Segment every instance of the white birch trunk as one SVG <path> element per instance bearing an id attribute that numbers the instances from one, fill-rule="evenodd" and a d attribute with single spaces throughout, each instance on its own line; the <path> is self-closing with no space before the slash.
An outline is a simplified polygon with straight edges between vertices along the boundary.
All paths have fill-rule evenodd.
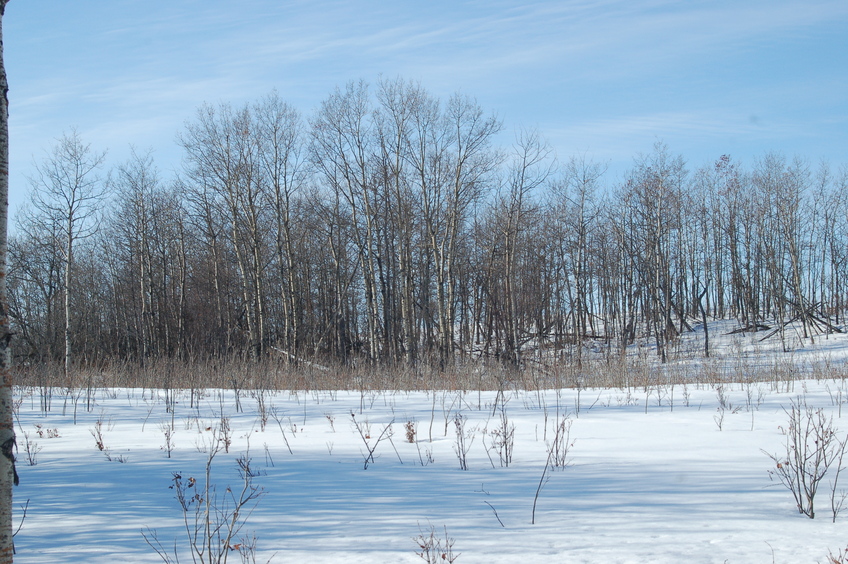
<path id="1" fill-rule="evenodd" d="M 8 86 L 5 68 L 3 63 L 2 20 L 7 0 L 0 0 L 0 95 L 0 175 L 0 450 L 4 456 L 0 456 L 0 564 L 11 563 L 13 559 L 12 504 L 12 486 L 17 483 L 14 459 L 15 434 L 13 424 L 13 379 L 11 369 L 11 356 L 10 341 L 12 336 L 10 326 L 9 307 L 6 278 L 7 270 L 8 189 L 9 185 L 8 116 Z"/>

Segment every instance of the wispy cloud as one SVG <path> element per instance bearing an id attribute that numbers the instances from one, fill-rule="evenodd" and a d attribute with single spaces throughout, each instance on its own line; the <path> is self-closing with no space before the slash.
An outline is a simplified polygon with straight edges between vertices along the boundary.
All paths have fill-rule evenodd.
<path id="1" fill-rule="evenodd" d="M 375 80 L 379 74 L 417 79 L 440 97 L 458 89 L 478 97 L 487 108 L 509 119 L 537 125 L 562 155 L 574 149 L 596 151 L 607 158 L 627 160 L 650 139 L 661 137 L 712 147 L 725 140 L 748 142 L 753 148 L 792 136 L 808 140 L 811 120 L 829 134 L 827 119 L 842 124 L 848 115 L 848 77 L 827 67 L 829 60 L 846 63 L 844 40 L 837 30 L 848 26 L 848 3 L 843 0 L 732 1 L 612 0 L 485 0 L 414 2 L 319 0 L 247 0 L 236 4 L 219 0 L 176 0 L 156 6 L 130 0 L 104 3 L 56 3 L 48 20 L 37 2 L 10 3 L 5 20 L 7 66 L 12 77 L 13 170 L 26 170 L 33 154 L 72 124 L 98 138 L 90 141 L 108 145 L 136 143 L 141 146 L 171 142 L 169 147 L 156 146 L 158 156 L 168 164 L 179 161 L 172 137 L 201 102 L 254 100 L 274 88 L 307 113 L 336 85 L 351 79 Z M 780 59 L 798 52 L 821 53 L 821 60 L 791 62 Z M 821 106 L 826 118 L 808 107 Z"/>

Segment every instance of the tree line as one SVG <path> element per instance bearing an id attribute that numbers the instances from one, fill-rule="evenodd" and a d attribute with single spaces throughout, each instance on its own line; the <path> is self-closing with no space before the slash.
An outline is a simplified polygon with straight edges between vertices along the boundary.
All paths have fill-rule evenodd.
<path id="1" fill-rule="evenodd" d="M 503 124 L 466 95 L 437 99 L 415 82 L 383 79 L 373 88 L 359 81 L 335 90 L 306 118 L 273 92 L 252 104 L 202 105 L 178 134 L 184 166 L 174 179 L 163 180 L 150 153 L 136 151 L 120 167 L 103 171 L 104 157 L 72 130 L 57 141 L 33 174 L 31 203 L 16 216 L 16 231 L 9 241 L 9 294 L 18 363 L 106 363 L 118 360 L 144 364 L 152 359 L 279 358 L 287 362 L 418 364 L 438 365 L 483 357 L 516 366 L 553 357 L 581 363 L 588 342 L 612 357 L 639 339 L 650 344 L 664 361 L 682 333 L 712 318 L 735 318 L 748 331 L 773 326 L 783 339 L 787 322 L 797 321 L 805 338 L 840 329 L 848 274 L 848 171 L 766 153 L 747 169 L 727 156 L 695 170 L 661 143 L 635 161 L 623 180 L 607 180 L 604 165 L 579 156 L 560 163 L 536 130 L 519 130 L 511 147 L 497 146 Z"/>

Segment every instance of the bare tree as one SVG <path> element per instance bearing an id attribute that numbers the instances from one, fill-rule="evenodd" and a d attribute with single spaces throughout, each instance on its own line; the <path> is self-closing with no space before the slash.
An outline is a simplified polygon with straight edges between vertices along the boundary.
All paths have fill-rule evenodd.
<path id="1" fill-rule="evenodd" d="M 56 225 L 39 222 L 33 215 L 31 206 L 25 206 L 15 217 L 17 235 L 10 238 L 8 246 L 8 287 L 10 312 L 16 327 L 17 342 L 16 355 L 39 361 L 52 362 L 61 348 L 58 339 L 63 330 L 59 327 L 61 312 L 62 257 L 60 239 Z"/>
<path id="2" fill-rule="evenodd" d="M 556 272 L 554 298 L 564 311 L 567 305 L 573 328 L 573 339 L 568 339 L 576 345 L 576 363 L 582 363 L 582 340 L 594 332 L 595 317 L 593 307 L 592 290 L 599 276 L 600 257 L 592 256 L 597 247 L 592 243 L 600 221 L 600 205 L 597 194 L 605 169 L 603 165 L 575 157 L 565 164 L 558 182 L 553 183 L 549 191 L 553 218 L 551 233 L 553 241 L 552 267 Z M 564 320 L 557 320 L 562 325 L 557 332 L 560 336 L 565 330 Z"/>
<path id="3" fill-rule="evenodd" d="M 286 349 L 286 359 L 297 360 L 301 328 L 302 302 L 299 298 L 301 291 L 298 274 L 301 270 L 297 264 L 297 231 L 295 223 L 296 198 L 306 182 L 307 175 L 303 137 L 303 125 L 299 113 L 273 92 L 256 105 L 255 112 L 258 128 L 259 161 L 263 178 L 262 186 L 274 219 L 275 233 L 275 251 L 283 316 L 282 324 L 283 342 Z"/>
<path id="4" fill-rule="evenodd" d="M 200 248 L 196 250 L 193 258 L 197 272 L 203 272 L 205 283 L 194 287 L 195 292 L 202 296 L 196 305 L 203 305 L 205 321 L 203 340 L 207 343 L 206 351 L 213 355 L 226 354 L 233 345 L 233 312 L 230 306 L 231 266 L 225 242 L 226 224 L 226 217 L 220 197 L 207 181 L 200 179 L 200 181 L 180 184 L 184 203 L 188 210 L 189 229 L 200 242 Z M 196 308 L 197 313 L 201 313 L 201 308 Z"/>
<path id="5" fill-rule="evenodd" d="M 130 354 L 136 354 L 142 364 L 150 357 L 179 354 L 185 332 L 185 285 L 187 281 L 187 247 L 183 200 L 179 185 L 169 189 L 162 186 L 150 154 L 139 154 L 134 151 L 131 158 L 114 172 L 112 185 L 116 194 L 116 209 L 106 224 L 102 247 L 107 249 L 106 254 L 113 257 L 115 275 L 113 280 L 116 324 L 124 326 L 127 334 L 126 350 Z"/>
<path id="6" fill-rule="evenodd" d="M 488 229 L 494 238 L 492 251 L 486 254 L 497 258 L 490 270 L 490 296 L 497 297 L 497 319 L 503 334 L 503 345 L 498 352 L 501 357 L 517 367 L 522 364 L 522 347 L 535 333 L 537 337 L 543 328 L 536 323 L 535 332 L 531 326 L 539 317 L 530 315 L 542 300 L 536 299 L 534 304 L 527 304 L 527 298 L 540 296 L 535 292 L 530 291 L 529 286 L 533 285 L 539 288 L 537 268 L 531 268 L 524 255 L 535 256 L 534 247 L 544 240 L 535 229 L 540 225 L 535 192 L 548 181 L 554 165 L 550 158 L 551 150 L 536 130 L 521 130 L 516 135 L 516 140 L 506 179 L 495 202 L 494 215 Z"/>
<path id="7" fill-rule="evenodd" d="M 657 144 L 652 154 L 643 158 L 632 173 L 621 196 L 631 214 L 632 230 L 625 240 L 630 252 L 637 260 L 636 268 L 641 292 L 645 325 L 648 332 L 654 334 L 658 355 L 663 363 L 667 361 L 667 345 L 677 337 L 678 331 L 673 322 L 673 316 L 677 315 L 682 321 L 683 317 L 675 302 L 677 282 L 682 273 L 676 268 L 680 247 L 677 240 L 681 229 L 680 217 L 681 191 L 686 173 L 682 157 L 671 157 L 665 144 Z"/>
<path id="8" fill-rule="evenodd" d="M 217 196 L 226 210 L 231 248 L 234 253 L 241 280 L 242 300 L 240 317 L 246 321 L 250 353 L 257 359 L 265 346 L 265 297 L 264 293 L 266 262 L 263 252 L 265 248 L 263 237 L 262 178 L 259 162 L 257 136 L 258 127 L 248 106 L 236 110 L 223 103 L 220 107 L 205 106 L 199 109 L 194 122 L 188 123 L 179 141 L 187 153 L 188 172 L 193 182 Z"/>
<path id="9" fill-rule="evenodd" d="M 809 183 L 809 171 L 806 163 L 797 158 L 789 165 L 780 154 L 769 153 L 758 162 L 753 173 L 753 185 L 764 209 L 762 234 L 766 273 L 773 305 L 772 312 L 778 325 L 778 332 L 786 350 L 785 326 L 795 320 L 801 320 L 804 338 L 811 336 L 811 303 L 805 281 L 805 256 L 809 247 L 803 240 L 809 227 L 805 196 Z"/>
<path id="10" fill-rule="evenodd" d="M 98 200 L 97 166 L 101 159 L 73 134 L 64 137 L 38 170 L 36 195 L 9 245 L 8 303 L 23 357 L 38 361 L 75 358 L 205 358 L 274 351 L 294 361 L 397 363 L 447 368 L 478 355 L 491 355 L 518 368 L 527 365 L 531 343 L 538 343 L 538 360 L 582 364 L 587 339 L 623 355 L 634 342 L 655 344 L 660 359 L 667 360 L 693 319 L 735 316 L 746 330 L 759 330 L 775 319 L 778 331 L 794 320 L 805 335 L 838 331 L 848 273 L 846 171 L 833 175 L 826 166 L 813 174 L 804 163 L 769 154 L 747 171 L 726 156 L 689 174 L 683 161 L 661 143 L 638 160 L 618 191 L 602 190 L 603 166 L 573 158 L 554 179 L 545 146 L 534 132 L 523 132 L 511 154 L 494 145 L 501 123 L 465 96 L 439 100 L 414 81 L 380 80 L 374 93 L 361 81 L 334 91 L 307 122 L 275 93 L 235 109 L 225 104 L 201 107 L 181 136 L 187 167 L 171 188 L 158 179 L 150 155 L 138 155 L 112 173 L 117 194 L 103 237 L 85 239 L 94 226 L 92 203 Z"/>
<path id="11" fill-rule="evenodd" d="M 64 364 L 65 376 L 69 374 L 72 362 L 72 287 L 75 258 L 75 247 L 78 242 L 91 236 L 96 232 L 98 207 L 104 196 L 104 187 L 97 173 L 105 160 L 105 152 L 94 152 L 89 145 L 83 142 L 76 130 L 72 129 L 70 133 L 63 135 L 40 164 L 36 164 L 36 174 L 30 181 L 33 189 L 32 204 L 43 222 L 55 224 L 60 234 L 63 260 L 64 320 Z"/>
<path id="12" fill-rule="evenodd" d="M 137 296 L 138 303 L 131 304 L 135 313 L 133 321 L 128 320 L 134 327 L 133 331 L 137 345 L 137 353 L 142 364 L 151 352 L 154 332 L 153 289 L 152 225 L 154 221 L 154 200 L 158 185 L 158 179 L 150 154 L 140 155 L 133 150 L 132 159 L 118 168 L 114 184 L 117 194 L 117 212 L 114 216 L 112 239 L 118 249 L 125 252 L 124 262 L 131 265 L 128 278 L 136 284 L 138 288 L 127 288 L 127 297 Z"/>
<path id="13" fill-rule="evenodd" d="M 380 266 L 380 230 L 384 227 L 379 221 L 380 191 L 375 179 L 374 138 L 371 104 L 367 84 L 350 82 L 344 91 L 338 89 L 322 103 L 320 111 L 312 123 L 311 157 L 314 163 L 329 190 L 329 196 L 338 203 L 333 208 L 348 216 L 361 273 L 366 307 L 365 317 L 368 327 L 368 357 L 373 363 L 380 358 L 381 327 L 379 321 L 381 317 Z"/>
<path id="14" fill-rule="evenodd" d="M 405 363 L 410 365 L 415 361 L 418 343 L 415 301 L 416 279 L 420 271 L 420 201 L 413 181 L 415 176 L 411 164 L 414 147 L 412 135 L 414 119 L 418 118 L 430 99 L 425 90 L 418 84 L 397 79 L 392 81 L 382 80 L 377 95 L 380 107 L 377 117 L 377 130 L 380 148 L 380 173 L 386 188 L 386 218 L 389 228 L 385 239 L 389 262 L 388 287 L 392 297 L 388 304 L 392 310 L 386 315 L 385 330 L 393 345 L 400 347 Z"/>
<path id="15" fill-rule="evenodd" d="M 435 313 L 440 361 L 443 365 L 453 355 L 460 251 L 469 232 L 467 226 L 473 207 L 490 187 L 490 177 L 500 160 L 500 155 L 490 147 L 492 137 L 500 131 L 501 123 L 495 116 L 486 116 L 483 110 L 473 99 L 457 94 L 451 97 L 443 113 L 436 103 L 429 104 L 428 111 L 422 112 L 416 121 L 414 161 L 413 165 L 420 182 L 426 245 L 434 277 L 435 295 Z"/>

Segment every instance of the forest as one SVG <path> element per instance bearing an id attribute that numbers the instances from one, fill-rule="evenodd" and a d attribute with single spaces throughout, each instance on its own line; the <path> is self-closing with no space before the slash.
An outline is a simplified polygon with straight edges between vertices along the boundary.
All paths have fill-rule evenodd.
<path id="1" fill-rule="evenodd" d="M 744 166 L 725 154 L 695 167 L 660 142 L 635 160 L 624 178 L 611 179 L 603 164 L 587 157 L 557 158 L 538 131 L 520 128 L 505 147 L 504 123 L 464 94 L 439 100 L 414 81 L 352 82 L 329 95 L 306 117 L 273 92 L 249 105 L 203 104 L 178 132 L 184 167 L 172 178 L 163 179 L 150 152 L 135 150 L 128 162 L 104 171 L 105 155 L 71 129 L 48 150 L 31 180 L 31 202 L 17 214 L 9 246 L 9 292 L 17 365 L 102 366 L 118 363 L 142 365 L 164 359 L 187 362 L 273 359 L 292 365 L 446 367 L 482 359 L 515 368 L 554 361 L 580 365 L 590 345 L 606 358 L 617 358 L 631 343 L 645 343 L 662 363 L 668 360 L 680 335 L 712 319 L 737 319 L 740 330 L 773 332 L 783 338 L 788 323 L 799 324 L 806 338 L 841 330 L 848 273 L 848 170 L 771 152 Z"/>

